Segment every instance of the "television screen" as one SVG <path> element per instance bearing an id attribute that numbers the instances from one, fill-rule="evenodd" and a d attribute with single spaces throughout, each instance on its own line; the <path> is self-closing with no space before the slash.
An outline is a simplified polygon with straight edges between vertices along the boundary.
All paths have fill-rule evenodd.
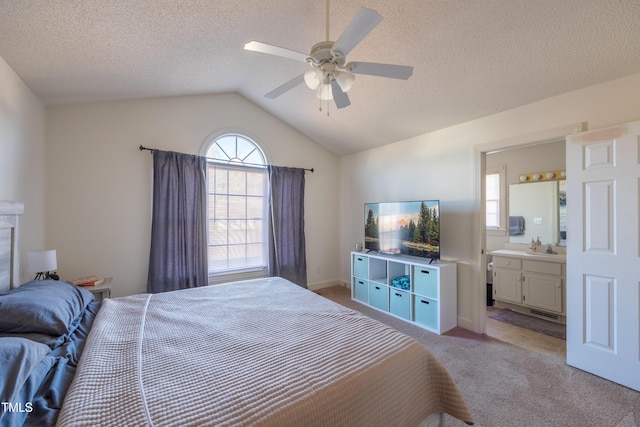
<path id="1" fill-rule="evenodd" d="M 440 243 L 439 200 L 425 200 L 420 201 L 373 203 L 365 203 L 365 249 L 384 253 L 401 254 L 436 259 L 440 259 Z"/>

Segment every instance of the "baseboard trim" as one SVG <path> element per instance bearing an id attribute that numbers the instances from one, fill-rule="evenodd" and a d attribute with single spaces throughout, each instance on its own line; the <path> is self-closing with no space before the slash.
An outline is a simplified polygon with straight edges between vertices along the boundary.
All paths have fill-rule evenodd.
<path id="1" fill-rule="evenodd" d="M 325 288 L 336 286 L 345 286 L 344 282 L 343 282 L 339 280 L 328 280 L 330 281 L 321 282 L 310 284 L 307 285 L 307 288 L 312 291 Z"/>

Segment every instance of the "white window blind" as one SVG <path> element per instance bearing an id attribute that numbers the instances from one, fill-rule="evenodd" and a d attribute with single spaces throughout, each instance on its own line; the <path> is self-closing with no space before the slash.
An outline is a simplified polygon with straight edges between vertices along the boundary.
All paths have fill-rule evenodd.
<path id="1" fill-rule="evenodd" d="M 496 229 L 500 228 L 501 210 L 501 184 L 500 173 L 490 173 L 486 175 L 486 227 Z"/>
<path id="2" fill-rule="evenodd" d="M 267 184 L 267 174 L 265 158 L 256 143 L 241 135 L 225 135 L 213 141 L 208 150 L 208 262 L 210 275 L 261 269 L 266 269 L 268 261 Z"/>

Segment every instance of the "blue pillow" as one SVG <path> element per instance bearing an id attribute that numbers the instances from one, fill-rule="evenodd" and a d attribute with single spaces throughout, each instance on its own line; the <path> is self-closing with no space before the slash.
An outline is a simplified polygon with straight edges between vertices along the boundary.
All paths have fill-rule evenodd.
<path id="1" fill-rule="evenodd" d="M 0 370 L 0 398 L 2 402 L 15 402 L 14 398 L 34 369 L 46 355 L 50 352 L 50 348 L 43 344 L 35 342 L 25 338 L 6 338 L 0 338 L 0 366 L 3 366 Z"/>
<path id="2" fill-rule="evenodd" d="M 83 311 L 88 304 L 94 300 L 93 294 L 85 289 L 68 283 L 51 280 L 29 282 L 5 294 L 0 296 L 0 332 L 9 333 L 38 333 L 56 336 L 67 334 L 74 326 L 74 321 Z"/>

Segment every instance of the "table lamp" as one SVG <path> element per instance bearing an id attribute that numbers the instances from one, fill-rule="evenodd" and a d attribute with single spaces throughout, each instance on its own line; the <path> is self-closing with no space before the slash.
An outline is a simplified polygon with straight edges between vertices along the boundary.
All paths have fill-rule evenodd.
<path id="1" fill-rule="evenodd" d="M 28 272 L 35 272 L 37 273 L 34 280 L 59 280 L 59 276 L 50 272 L 57 269 L 57 263 L 56 250 L 39 250 L 37 251 L 31 251 L 26 253 L 26 266 Z"/>

